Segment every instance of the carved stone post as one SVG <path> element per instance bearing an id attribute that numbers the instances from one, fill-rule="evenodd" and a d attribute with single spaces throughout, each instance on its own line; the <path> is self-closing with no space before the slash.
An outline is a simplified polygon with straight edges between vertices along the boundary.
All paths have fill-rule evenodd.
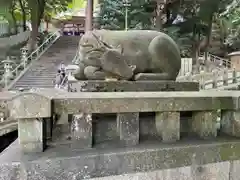
<path id="1" fill-rule="evenodd" d="M 237 83 L 237 73 L 235 68 L 234 67 L 232 74 L 232 80 L 233 78 L 232 83 Z"/>
<path id="2" fill-rule="evenodd" d="M 199 137 L 205 139 L 212 138 L 217 136 L 217 128 L 216 124 L 217 116 L 217 112 L 215 111 L 199 111 L 197 112 L 193 112 L 193 117 L 191 125 L 191 128 L 192 132 L 196 133 Z"/>
<path id="3" fill-rule="evenodd" d="M 240 111 L 236 110 L 237 111 L 231 110 L 232 111 L 228 110 L 230 111 L 222 111 L 221 120 L 221 131 L 229 135 L 237 137 L 240 137 Z"/>
<path id="4" fill-rule="evenodd" d="M 212 88 L 215 88 L 213 89 L 217 88 L 218 84 L 218 73 L 215 69 L 213 72 L 213 77 L 212 81 L 213 79 L 212 84 Z"/>
<path id="5" fill-rule="evenodd" d="M 23 93 L 13 98 L 14 99 L 10 102 L 11 112 L 10 110 L 11 117 L 18 120 L 18 126 L 19 142 L 22 152 L 42 152 L 46 148 L 47 134 L 47 125 L 46 121 L 50 119 L 51 115 L 51 100 L 41 95 L 34 93 Z"/>
<path id="6" fill-rule="evenodd" d="M 119 134 L 120 138 L 121 141 L 124 145 L 129 146 L 135 145 L 139 143 L 139 113 L 118 113 L 117 116 L 117 130 Z"/>
<path id="7" fill-rule="evenodd" d="M 158 133 L 161 138 L 162 138 L 163 142 L 172 142 L 176 141 L 180 139 L 180 113 L 178 112 L 157 112 L 156 115 L 155 119 L 156 127 Z"/>
<path id="8" fill-rule="evenodd" d="M 204 76 L 205 72 L 204 71 L 200 71 L 200 76 L 199 83 L 200 89 L 205 89 L 205 80 Z"/>
<path id="9" fill-rule="evenodd" d="M 80 113 L 82 114 L 77 114 L 73 115 L 73 118 L 71 124 L 71 131 L 72 143 L 72 147 L 81 148 L 91 148 L 92 146 L 92 115 L 90 114 Z"/>
<path id="10" fill-rule="evenodd" d="M 226 68 L 224 68 L 223 73 L 223 85 L 226 86 L 228 85 L 228 69 Z"/>

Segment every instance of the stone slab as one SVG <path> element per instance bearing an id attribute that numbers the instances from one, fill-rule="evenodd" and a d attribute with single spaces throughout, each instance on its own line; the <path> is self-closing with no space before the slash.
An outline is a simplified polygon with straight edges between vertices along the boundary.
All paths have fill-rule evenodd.
<path id="1" fill-rule="evenodd" d="M 48 98 L 48 97 L 35 93 L 21 93 L 17 95 L 9 102 L 9 108 L 11 108 L 10 115 L 11 117 L 15 119 L 36 118 L 46 118 L 51 117 L 51 99 Z"/>
<path id="2" fill-rule="evenodd" d="M 70 90 L 68 91 L 77 92 L 82 92 L 80 91 L 89 92 L 93 91 L 96 92 L 111 92 L 142 91 L 198 91 L 199 89 L 199 83 L 195 82 L 186 82 L 166 81 L 102 81 L 96 80 L 98 81 L 82 81 L 74 82 L 70 83 Z"/>
<path id="3" fill-rule="evenodd" d="M 91 180 L 238 180 L 238 179 L 237 175 L 234 179 L 229 179 L 230 166 L 230 162 L 226 160 L 226 162 L 213 163 L 204 165 L 202 166 L 198 166 L 197 169 L 193 170 L 192 166 L 189 166 L 177 168 L 163 170 L 148 172 L 143 173 L 127 174 L 115 176 L 102 177 L 98 178 L 88 179 Z"/>
<path id="4" fill-rule="evenodd" d="M 77 114 L 79 111 L 89 113 L 105 113 L 128 112 L 144 112 L 177 111 L 203 111 L 207 110 L 230 109 L 235 109 L 239 107 L 239 93 L 235 91 L 202 91 L 198 92 L 133 92 L 88 92 L 70 93 L 68 92 L 56 94 L 53 100 L 54 106 L 54 111 L 58 114 L 66 113 L 71 114 Z"/>
<path id="5" fill-rule="evenodd" d="M 99 177 L 112 176 L 135 173 L 142 173 L 183 167 L 186 166 L 191 166 L 191 172 L 197 170 L 201 172 L 211 173 L 217 178 L 216 173 L 220 171 L 220 169 L 225 172 L 223 167 L 228 168 L 228 164 L 217 168 L 210 165 L 206 168 L 200 166 L 215 163 L 227 161 L 240 160 L 240 141 L 225 139 L 216 141 L 211 141 L 207 142 L 203 141 L 188 142 L 184 142 L 176 144 L 162 144 L 160 143 L 144 144 L 129 148 L 113 148 L 104 149 L 98 148 L 83 150 L 72 149 L 66 145 L 60 145 L 50 148 L 43 153 L 31 154 L 25 155 L 21 153 L 17 142 L 15 142 L 0 155 L 0 180 L 7 180 L 14 179 L 18 180 L 23 179 L 30 179 L 37 180 L 48 179 L 52 180 L 75 179 L 86 179 Z M 166 172 L 164 176 L 168 176 Z"/>

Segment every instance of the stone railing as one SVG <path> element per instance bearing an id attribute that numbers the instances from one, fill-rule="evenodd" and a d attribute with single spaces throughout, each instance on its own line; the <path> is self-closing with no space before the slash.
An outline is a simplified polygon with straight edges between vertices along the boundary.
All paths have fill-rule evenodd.
<path id="1" fill-rule="evenodd" d="M 8 105 L 9 100 L 15 96 L 16 96 L 16 92 L 7 91 L 5 92 L 1 92 L 0 95 L 0 136 L 2 136 L 10 132 L 17 130 L 17 121 L 14 119 L 10 117 L 10 110 Z"/>
<path id="2" fill-rule="evenodd" d="M 7 89 L 11 88 L 12 84 L 14 84 L 16 79 L 25 73 L 25 72 L 28 68 L 31 62 L 38 60 L 41 55 L 60 37 L 60 35 L 59 31 L 57 31 L 54 33 L 49 35 L 40 46 L 29 55 L 27 56 L 25 51 L 24 56 L 25 57 L 22 57 L 20 64 L 19 64 L 13 69 L 8 69 L 11 67 L 10 62 L 7 62 L 8 66 L 5 66 L 5 72 L 10 72 L 11 76 L 11 80 L 10 78 L 4 78 L 4 80 L 5 88 Z"/>
<path id="3" fill-rule="evenodd" d="M 240 93 L 236 91 L 216 91 L 184 92 L 118 92 L 94 93 L 90 92 L 72 93 L 54 89 L 42 89 L 30 92 L 20 93 L 9 102 L 10 110 L 10 117 L 18 120 L 19 128 L 19 140 L 23 152 L 42 152 L 46 146 L 46 142 L 44 139 L 44 132 L 47 132 L 48 127 L 44 125 L 55 115 L 70 114 L 74 114 L 72 125 L 76 126 L 72 133 L 72 141 L 80 148 L 93 147 L 93 114 L 117 113 L 116 121 L 117 125 L 117 131 L 121 142 L 126 145 L 134 145 L 139 144 L 139 136 L 142 133 L 139 128 L 139 113 L 146 112 L 155 112 L 155 126 L 157 135 L 162 138 L 162 142 L 174 142 L 180 140 L 180 112 L 192 111 L 192 117 L 189 121 L 190 126 L 189 131 L 194 133 L 203 139 L 213 138 L 217 137 L 217 130 L 216 121 L 219 109 L 222 113 L 221 118 L 221 130 L 228 134 L 236 137 L 240 136 L 239 132 L 235 130 L 239 125 L 235 123 L 239 114 L 239 101 Z M 35 130 L 31 127 L 37 127 Z"/>
<path id="4" fill-rule="evenodd" d="M 210 73 L 207 73 L 203 71 L 200 72 L 200 74 L 193 75 L 190 73 L 187 74 L 186 77 L 181 79 L 179 77 L 178 81 L 190 81 L 199 82 L 200 88 L 201 89 L 216 89 L 226 87 L 230 85 L 234 85 L 240 82 L 240 72 L 238 72 L 234 69 L 229 69 L 225 68 L 218 71 L 214 71 Z"/>
<path id="5" fill-rule="evenodd" d="M 209 166 L 201 166 L 210 163 L 215 163 L 238 160 L 240 159 L 240 146 L 239 139 L 240 135 L 238 119 L 240 112 L 240 91 L 212 91 L 178 92 L 68 92 L 55 89 L 39 89 L 26 92 L 19 92 L 7 102 L 10 112 L 10 117 L 18 121 L 19 145 L 15 143 L 4 152 L 0 158 L 1 165 L 0 172 L 0 177 L 14 178 L 19 173 L 12 173 L 22 170 L 21 178 L 26 179 L 36 177 L 40 179 L 50 179 L 54 177 L 64 179 L 85 179 L 130 173 L 135 173 L 188 166 L 191 176 L 201 176 L 192 172 L 207 174 L 211 171 Z M 67 131 L 68 135 L 63 142 L 58 137 L 62 134 L 56 134 L 60 128 L 62 133 Z M 217 116 L 221 117 L 221 125 L 219 130 L 216 124 Z M 188 119 L 181 119 L 183 112 L 191 114 Z M 25 154 L 23 163 L 23 155 L 19 152 L 19 147 Z M 59 122 L 61 115 L 66 117 L 63 121 Z M 211 173 L 216 176 L 221 170 Z M 234 161 L 234 168 L 240 167 Z M 239 175 L 231 180 L 238 180 Z M 186 132 L 185 138 L 181 132 Z M 109 113 L 117 114 L 112 117 Z M 34 152 L 40 152 L 37 154 L 30 154 Z M 228 174 L 226 180 L 230 180 Z M 71 122 L 70 127 L 67 122 Z M 225 169 L 230 169 L 227 165 Z M 151 178 L 155 180 L 159 178 Z"/>

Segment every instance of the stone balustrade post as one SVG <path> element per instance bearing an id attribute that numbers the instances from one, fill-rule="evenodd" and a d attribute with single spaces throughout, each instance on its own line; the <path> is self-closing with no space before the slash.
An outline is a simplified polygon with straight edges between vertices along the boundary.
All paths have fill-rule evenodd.
<path id="1" fill-rule="evenodd" d="M 235 137 L 240 137 L 240 111 L 238 110 L 223 110 L 221 116 L 221 130 L 222 132 Z"/>
<path id="2" fill-rule="evenodd" d="M 80 114 L 74 114 L 72 119 L 71 126 L 71 133 L 72 147 L 75 148 L 82 148 L 80 149 L 92 148 L 93 141 L 92 122 L 92 114 L 82 113 Z"/>
<path id="3" fill-rule="evenodd" d="M 11 111 L 10 112 L 11 117 L 18 120 L 18 137 L 21 150 L 26 153 L 37 152 L 42 152 L 46 148 L 46 144 L 48 133 L 47 129 L 50 123 L 46 122 L 51 120 L 52 113 L 51 110 L 51 99 L 36 93 L 21 93 L 13 98 L 10 102 Z"/>
<path id="4" fill-rule="evenodd" d="M 228 69 L 226 68 L 224 68 L 223 73 L 223 85 L 226 86 L 228 85 Z"/>
<path id="5" fill-rule="evenodd" d="M 216 125 L 217 115 L 217 111 L 196 111 L 198 112 L 193 112 L 192 120 L 190 124 L 191 132 L 193 132 L 197 134 L 200 138 L 206 139 L 213 138 L 217 136 L 217 129 Z"/>
<path id="6" fill-rule="evenodd" d="M 139 113 L 135 112 L 137 113 L 118 113 L 117 116 L 117 131 L 119 134 L 120 140 L 124 145 L 128 146 L 137 145 L 139 142 Z"/>
<path id="7" fill-rule="evenodd" d="M 180 139 L 180 112 L 156 112 L 155 121 L 156 127 L 158 134 L 162 139 L 163 142 L 174 142 Z"/>
<path id="8" fill-rule="evenodd" d="M 218 73 L 215 69 L 213 72 L 212 86 L 212 88 L 217 88 L 218 84 Z"/>
<path id="9" fill-rule="evenodd" d="M 205 72 L 204 71 L 200 71 L 200 75 L 199 84 L 200 89 L 205 89 L 205 77 L 204 79 Z"/>
<path id="10" fill-rule="evenodd" d="M 237 83 L 237 73 L 235 68 L 234 67 L 232 74 L 232 80 L 233 78 L 232 83 Z"/>

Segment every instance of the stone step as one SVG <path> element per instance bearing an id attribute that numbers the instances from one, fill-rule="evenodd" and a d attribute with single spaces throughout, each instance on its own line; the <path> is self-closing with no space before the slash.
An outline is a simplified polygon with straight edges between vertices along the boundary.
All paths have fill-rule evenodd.
<path id="1" fill-rule="evenodd" d="M 34 87 L 38 88 L 51 87 L 49 88 L 54 87 L 53 81 L 55 78 L 57 71 L 58 67 L 60 63 L 64 63 L 66 65 L 71 63 L 76 54 L 77 49 L 79 40 L 79 37 L 60 37 L 40 58 L 38 61 L 34 62 L 28 70 L 15 84 L 12 89 L 23 87 L 24 88 Z"/>

